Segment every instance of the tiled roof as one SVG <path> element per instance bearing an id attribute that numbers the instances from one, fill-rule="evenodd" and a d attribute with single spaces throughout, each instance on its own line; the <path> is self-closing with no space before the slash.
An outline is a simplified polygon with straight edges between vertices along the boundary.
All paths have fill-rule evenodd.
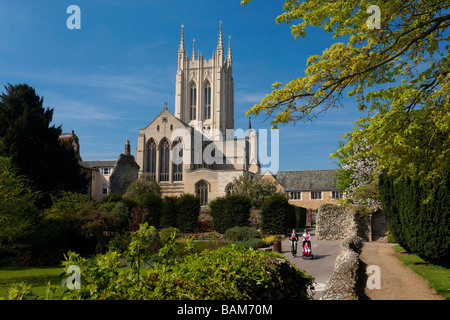
<path id="1" fill-rule="evenodd" d="M 105 167 L 114 167 L 117 161 L 115 160 L 101 160 L 99 161 L 83 161 L 79 162 L 80 166 L 85 167 L 83 168 L 95 169 Z"/>
<path id="2" fill-rule="evenodd" d="M 307 171 L 281 171 L 274 175 L 285 191 L 290 190 L 338 190 L 336 185 L 337 181 L 336 177 L 334 175 L 335 170 L 309 170 Z"/>

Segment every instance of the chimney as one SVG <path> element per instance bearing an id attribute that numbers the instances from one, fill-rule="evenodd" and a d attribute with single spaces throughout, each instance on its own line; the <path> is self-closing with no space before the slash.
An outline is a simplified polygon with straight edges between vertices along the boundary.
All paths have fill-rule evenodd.
<path id="1" fill-rule="evenodd" d="M 129 140 L 126 140 L 125 149 L 125 155 L 130 155 L 130 145 Z"/>

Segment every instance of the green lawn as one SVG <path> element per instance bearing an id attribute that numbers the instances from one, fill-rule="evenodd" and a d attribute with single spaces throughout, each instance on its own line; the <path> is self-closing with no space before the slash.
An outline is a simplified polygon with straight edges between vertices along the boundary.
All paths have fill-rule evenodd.
<path id="1" fill-rule="evenodd" d="M 440 266 L 431 264 L 423 260 L 415 254 L 402 254 L 398 255 L 399 259 L 407 266 L 411 269 L 418 274 L 428 282 L 429 286 L 436 290 L 437 293 L 447 300 L 450 300 L 450 269 Z M 396 252 L 401 252 L 405 250 L 401 246 L 397 245 L 395 248 Z"/>
<path id="2" fill-rule="evenodd" d="M 46 290 L 46 286 L 49 281 L 53 284 L 59 284 L 59 275 L 65 271 L 65 269 L 61 267 L 32 267 L 28 268 L 12 267 L 4 267 L 0 269 L 0 298 L 8 299 L 7 291 L 12 283 L 24 282 L 28 285 L 32 285 L 31 290 L 39 296 L 45 297 Z"/>

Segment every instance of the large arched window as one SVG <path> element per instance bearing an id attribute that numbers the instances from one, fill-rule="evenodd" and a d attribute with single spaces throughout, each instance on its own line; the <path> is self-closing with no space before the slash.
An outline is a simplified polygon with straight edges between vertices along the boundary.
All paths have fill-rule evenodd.
<path id="1" fill-rule="evenodd" d="M 211 117 L 211 86 L 208 80 L 205 84 L 204 89 L 204 119 L 210 119 Z"/>
<path id="2" fill-rule="evenodd" d="M 181 181 L 182 181 L 183 161 L 183 151 L 182 142 L 183 141 L 179 140 L 174 142 L 174 145 L 172 151 L 172 164 L 173 180 L 174 182 Z"/>
<path id="3" fill-rule="evenodd" d="M 197 96 L 197 89 L 195 83 L 192 83 L 190 87 L 190 120 L 195 120 L 196 118 L 196 114 Z"/>
<path id="4" fill-rule="evenodd" d="M 161 142 L 160 147 L 160 177 L 159 181 L 169 181 L 169 174 L 170 154 L 170 147 L 169 143 L 165 137 Z"/>
<path id="5" fill-rule="evenodd" d="M 196 184 L 196 193 L 200 198 L 200 202 L 201 206 L 205 206 L 207 204 L 208 200 L 208 188 L 209 184 L 206 181 L 202 180 Z"/>
<path id="6" fill-rule="evenodd" d="M 150 139 L 150 140 L 147 144 L 147 172 L 151 174 L 150 175 L 153 180 L 156 180 L 156 169 L 157 151 L 157 147 L 156 143 L 154 139 Z"/>

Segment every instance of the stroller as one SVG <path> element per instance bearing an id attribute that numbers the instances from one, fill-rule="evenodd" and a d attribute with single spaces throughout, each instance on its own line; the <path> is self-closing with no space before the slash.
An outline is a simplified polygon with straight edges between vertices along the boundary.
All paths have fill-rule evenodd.
<path id="1" fill-rule="evenodd" d="M 313 254 L 311 249 L 311 245 L 310 241 L 304 241 L 302 247 L 303 247 L 302 254 L 302 258 L 305 259 L 313 259 Z"/>

